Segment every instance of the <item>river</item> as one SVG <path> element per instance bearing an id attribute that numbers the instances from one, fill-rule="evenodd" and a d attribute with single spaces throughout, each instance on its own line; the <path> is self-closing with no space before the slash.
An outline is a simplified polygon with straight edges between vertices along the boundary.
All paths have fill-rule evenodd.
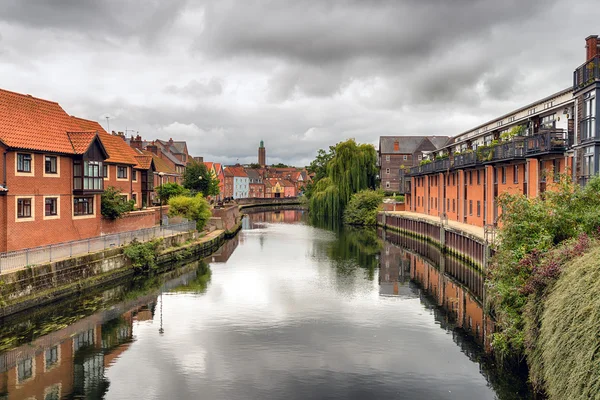
<path id="1" fill-rule="evenodd" d="M 380 231 L 310 225 L 303 210 L 251 213 L 244 221 L 244 229 L 211 258 L 195 262 L 167 274 L 133 282 L 126 282 L 2 321 L 0 339 L 0 400 L 81 398 L 94 399 L 446 399 L 530 399 L 523 375 L 497 369 L 487 354 L 492 323 L 485 318 L 479 300 L 484 285 L 476 271 L 453 260 L 446 260 L 429 245 Z M 439 263 L 443 261 L 445 274 L 440 274 Z"/>

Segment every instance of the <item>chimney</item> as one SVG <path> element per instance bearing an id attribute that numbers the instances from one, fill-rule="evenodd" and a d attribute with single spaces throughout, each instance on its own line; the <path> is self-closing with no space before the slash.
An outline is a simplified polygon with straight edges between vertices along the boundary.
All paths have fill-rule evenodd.
<path id="1" fill-rule="evenodd" d="M 600 43 L 598 39 L 598 35 L 591 35 L 586 38 L 586 50 L 587 58 L 586 60 L 588 61 L 599 55 L 599 48 L 598 48 Z"/>
<path id="2" fill-rule="evenodd" d="M 155 154 L 156 155 L 158 155 L 158 148 L 154 142 L 152 142 L 152 143 L 146 146 L 146 150 L 147 150 Z"/>
<path id="3" fill-rule="evenodd" d="M 130 148 L 131 147 L 135 149 L 142 149 L 142 139 L 140 135 L 138 135 L 134 138 L 135 137 L 131 136 L 130 144 Z"/>
<path id="4" fill-rule="evenodd" d="M 173 145 L 173 143 L 174 143 L 172 138 L 170 138 L 169 141 L 169 145 Z"/>
<path id="5" fill-rule="evenodd" d="M 399 151 L 399 141 L 395 141 L 394 144 L 394 151 Z"/>

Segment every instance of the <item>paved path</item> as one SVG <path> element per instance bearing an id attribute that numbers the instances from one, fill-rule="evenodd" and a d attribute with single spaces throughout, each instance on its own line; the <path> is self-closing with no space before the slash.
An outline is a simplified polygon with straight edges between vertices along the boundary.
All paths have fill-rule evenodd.
<path id="1" fill-rule="evenodd" d="M 484 228 L 451 220 L 448 220 L 447 225 L 455 230 L 462 231 L 479 238 L 482 240 L 485 240 Z M 431 223 L 439 226 L 441 222 L 439 217 L 437 217 L 425 214 L 417 213 L 406 211 L 390 211 L 388 212 L 384 212 L 388 215 L 401 216 L 408 219 L 417 220 L 425 220 Z"/>

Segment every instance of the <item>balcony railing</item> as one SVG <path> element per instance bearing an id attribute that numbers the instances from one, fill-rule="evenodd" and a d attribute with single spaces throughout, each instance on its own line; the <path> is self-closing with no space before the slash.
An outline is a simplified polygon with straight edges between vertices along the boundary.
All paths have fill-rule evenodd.
<path id="1" fill-rule="evenodd" d="M 579 67 L 574 71 L 573 88 L 574 90 L 578 90 L 590 85 L 596 81 L 600 80 L 600 57 L 596 56 Z"/>
<path id="2" fill-rule="evenodd" d="M 468 152 L 456 155 L 454 155 L 453 163 L 453 167 L 456 168 L 471 166 L 475 165 L 477 163 L 477 159 L 476 154 L 473 150 L 473 152 Z"/>
<path id="3" fill-rule="evenodd" d="M 492 157 L 493 161 L 509 160 L 513 159 L 524 158 L 525 154 L 525 145 L 524 138 L 520 137 L 516 137 L 509 141 L 501 143 L 493 148 L 493 153 Z"/>
<path id="4" fill-rule="evenodd" d="M 421 166 L 413 166 L 415 167 L 411 167 L 406 174 L 408 176 L 412 176 L 421 174 Z"/>
<path id="5" fill-rule="evenodd" d="M 557 153 L 564 152 L 567 148 L 567 139 L 565 139 L 565 132 L 561 130 L 556 131 L 542 132 L 526 138 L 526 156 L 532 156 L 549 153 Z"/>
<path id="6" fill-rule="evenodd" d="M 447 170 L 450 168 L 450 160 L 448 158 L 444 159 L 434 160 L 432 164 L 433 164 L 433 170 L 436 172 Z"/>
<path id="7" fill-rule="evenodd" d="M 598 132 L 594 117 L 590 117 L 585 119 L 580 122 L 579 133 L 580 131 L 580 141 L 581 143 L 593 140 L 597 140 L 600 139 L 600 136 Z"/>

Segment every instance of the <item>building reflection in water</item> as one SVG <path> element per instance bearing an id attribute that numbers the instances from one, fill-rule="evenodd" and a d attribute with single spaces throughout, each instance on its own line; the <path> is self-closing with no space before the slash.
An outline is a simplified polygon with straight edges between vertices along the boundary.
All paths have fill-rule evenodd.
<path id="1" fill-rule="evenodd" d="M 409 237 L 379 229 L 379 236 L 386 240 L 380 256 L 379 282 L 381 295 L 411 296 L 411 294 L 423 297 L 423 302 L 439 308 L 436 318 L 451 328 L 458 328 L 466 332 L 487 350 L 491 350 L 489 340 L 493 331 L 493 323 L 490 317 L 485 314 L 482 303 L 484 280 L 483 274 L 474 267 L 467 265 L 452 257 L 443 255 L 436 247 Z"/>
<path id="2" fill-rule="evenodd" d="M 32 399 L 57 400 L 67 396 L 75 398 L 102 398 L 108 389 L 109 383 L 105 377 L 105 371 L 129 346 L 133 340 L 132 331 L 134 321 L 142 321 L 152 319 L 156 300 L 147 299 L 148 303 L 136 307 L 117 316 L 110 310 L 87 317 L 63 329 L 42 337 L 29 344 L 14 349 L 0 355 L 0 393 L 4 393 L 4 399 Z"/>
<path id="3" fill-rule="evenodd" d="M 260 229 L 264 227 L 264 224 L 281 223 L 294 223 L 302 221 L 305 219 L 305 210 L 292 209 L 288 210 L 257 211 L 251 211 L 244 217 L 243 224 L 243 229 Z"/>
<path id="4" fill-rule="evenodd" d="M 211 276 L 205 263 L 195 263 L 179 271 L 164 275 L 167 277 L 178 276 L 162 283 L 162 288 L 128 301 L 122 302 L 71 323 L 65 328 L 55 330 L 51 319 L 40 329 L 52 331 L 27 344 L 12 349 L 0 354 L 0 400 L 31 399 L 57 400 L 63 398 L 80 398 L 99 399 L 103 398 L 109 387 L 105 372 L 130 345 L 134 341 L 133 328 L 135 323 L 151 323 L 156 316 L 158 325 L 157 305 L 159 293 L 166 290 L 184 289 L 188 286 L 198 285 L 198 281 Z M 102 293 L 101 297 L 110 298 L 121 290 L 109 289 Z"/>

